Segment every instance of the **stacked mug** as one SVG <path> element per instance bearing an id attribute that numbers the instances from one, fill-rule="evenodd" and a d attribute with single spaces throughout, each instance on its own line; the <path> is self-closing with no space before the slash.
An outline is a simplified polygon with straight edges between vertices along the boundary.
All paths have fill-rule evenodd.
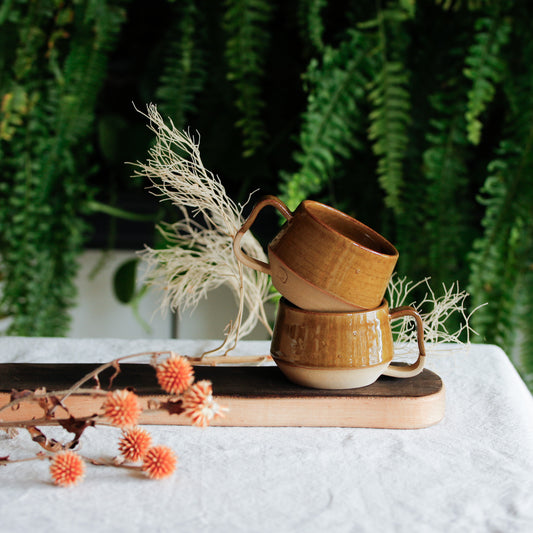
<path id="1" fill-rule="evenodd" d="M 282 296 L 276 317 L 271 346 L 272 358 L 288 379 L 303 386 L 325 389 L 343 389 L 361 387 L 371 384 L 382 375 L 404 378 L 417 375 L 423 370 L 425 359 L 422 320 L 414 308 L 407 305 L 390 310 L 384 296 L 398 258 L 398 250 L 377 232 L 339 210 L 313 200 L 304 200 L 293 213 L 276 196 L 265 196 L 256 205 L 234 239 L 234 252 L 238 260 L 247 266 L 271 276 L 273 284 Z M 286 218 L 286 222 L 268 247 L 268 263 L 249 256 L 241 248 L 241 241 L 264 206 L 273 206 Z M 416 363 L 408 364 L 392 362 L 394 351 L 391 320 L 408 316 L 416 321 L 419 354 Z"/>

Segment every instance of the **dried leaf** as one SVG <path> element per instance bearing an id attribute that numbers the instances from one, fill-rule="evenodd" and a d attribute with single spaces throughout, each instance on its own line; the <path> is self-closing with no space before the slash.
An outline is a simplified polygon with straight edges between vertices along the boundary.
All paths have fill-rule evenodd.
<path id="1" fill-rule="evenodd" d="M 165 402 L 160 402 L 160 409 L 165 410 L 170 414 L 174 414 L 179 415 L 183 413 L 184 409 L 182 405 L 183 403 L 181 399 L 175 400 L 172 399 Z"/>
<path id="2" fill-rule="evenodd" d="M 34 396 L 34 392 L 30 390 L 24 389 L 26 390 L 19 391 L 15 389 L 12 389 L 10 398 L 10 402 L 16 401 L 19 400 L 30 397 Z M 20 408 L 20 404 L 18 404 L 14 406 L 11 409 L 16 410 Z"/>
<path id="3" fill-rule="evenodd" d="M 70 443 L 66 446 L 70 449 L 75 448 L 79 443 L 81 436 L 87 427 L 95 427 L 95 422 L 93 418 L 85 419 L 77 419 L 70 415 L 70 418 L 65 420 L 59 420 L 58 423 L 65 429 L 69 432 L 74 434 L 74 437 Z"/>
<path id="4" fill-rule="evenodd" d="M 45 414 L 45 418 L 50 419 L 55 418 L 55 411 L 57 407 L 61 407 L 69 416 L 70 413 L 67 407 L 63 405 L 62 401 L 56 396 L 50 396 L 48 397 L 38 399 L 38 404 L 43 410 Z"/>
<path id="5" fill-rule="evenodd" d="M 36 427 L 30 427 L 32 426 L 26 428 L 30 434 L 32 438 L 32 440 L 48 451 L 53 452 L 57 452 L 65 449 L 65 447 L 58 441 L 54 439 L 50 439 L 40 430 Z"/>

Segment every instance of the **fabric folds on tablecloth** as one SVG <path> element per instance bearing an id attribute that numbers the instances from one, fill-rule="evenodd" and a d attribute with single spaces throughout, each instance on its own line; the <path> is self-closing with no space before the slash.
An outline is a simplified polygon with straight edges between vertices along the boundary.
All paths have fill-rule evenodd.
<path id="1" fill-rule="evenodd" d="M 446 415 L 436 426 L 415 430 L 390 430 L 355 428 L 248 428 L 148 426 L 155 443 L 171 446 L 179 456 L 178 470 L 172 477 L 161 481 L 146 480 L 137 472 L 88 465 L 84 482 L 66 490 L 51 485 L 46 462 L 36 461 L 0 467 L 0 532 L 30 531 L 49 532 L 165 531 L 249 533 L 258 532 L 484 532 L 533 532 L 533 398 L 500 348 L 476 344 L 467 349 L 449 345 L 429 356 L 427 367 L 441 376 L 446 388 Z M 203 341 L 157 340 L 1 338 L 0 343 L 0 362 L 104 362 L 119 356 L 150 350 L 172 350 L 191 355 L 217 343 Z M 119 431 L 110 427 L 89 428 L 83 435 L 81 453 L 94 457 L 111 457 L 117 454 L 116 443 Z M 38 451 L 24 431 L 14 440 L 0 435 L 0 455 L 14 458 L 32 455 Z M 236 354 L 268 354 L 269 342 L 241 342 Z"/>

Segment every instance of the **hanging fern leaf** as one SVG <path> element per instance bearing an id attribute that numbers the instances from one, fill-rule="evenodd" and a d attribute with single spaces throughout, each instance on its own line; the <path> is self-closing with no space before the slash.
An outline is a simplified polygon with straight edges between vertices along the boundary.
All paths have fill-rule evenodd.
<path id="1" fill-rule="evenodd" d="M 496 159 L 489 166 L 489 175 L 482 190 L 481 203 L 486 206 L 483 221 L 484 234 L 474 243 L 474 250 L 470 257 L 471 267 L 470 286 L 474 304 L 487 303 L 476 315 L 474 325 L 488 342 L 499 343 L 510 355 L 517 336 L 526 334 L 519 330 L 520 321 L 529 320 L 526 329 L 530 329 L 530 317 L 523 314 L 533 306 L 533 294 L 526 290 L 530 277 L 531 258 L 533 254 L 533 221 L 531 217 L 531 206 L 533 202 L 533 190 L 530 185 L 533 172 L 533 105 L 531 98 L 533 87 L 533 66 L 528 58 L 533 52 L 529 20 L 519 10 L 513 20 L 513 30 L 510 36 L 512 49 L 520 48 L 522 54 L 508 62 L 509 74 L 503 81 L 503 92 L 507 97 L 510 110 L 507 115 L 507 139 L 500 142 Z M 533 349 L 529 346 L 529 350 L 521 349 L 521 356 L 530 366 L 533 359 Z"/>
<path id="2" fill-rule="evenodd" d="M 406 87 L 408 80 L 405 67 L 399 62 L 386 62 L 375 79 L 375 85 L 369 96 L 375 108 L 370 114 L 371 125 L 369 131 L 369 138 L 374 142 L 373 151 L 378 157 L 378 172 L 380 184 L 386 193 L 385 204 L 398 212 L 402 210 L 400 199 L 403 181 L 403 161 L 408 142 L 407 127 L 410 120 L 410 109 L 409 94 Z"/>
<path id="3" fill-rule="evenodd" d="M 69 322 L 69 309 L 73 306 L 76 293 L 74 282 L 86 227 L 82 217 L 91 191 L 87 184 L 87 156 L 90 150 L 89 136 L 92 130 L 96 99 L 106 74 L 107 58 L 124 19 L 124 11 L 120 3 L 90 0 L 60 5 L 52 0 L 27 4 L 21 13 L 19 38 L 16 42 L 15 60 L 9 84 L 24 87 L 28 103 L 14 132 L 2 141 L 1 171 L 10 182 L 0 194 L 8 207 L 1 211 L 1 221 L 0 252 L 3 283 L 0 305 L 2 314 L 11 317 L 8 334 L 50 336 L 66 334 Z"/>
<path id="4" fill-rule="evenodd" d="M 462 259 L 469 249 L 472 237 L 468 234 L 468 185 L 469 177 L 467 164 L 468 160 L 467 141 L 465 129 L 464 106 L 464 94 L 459 86 L 454 92 L 450 87 L 447 94 L 435 94 L 430 99 L 435 116 L 430 123 L 431 128 L 426 136 L 429 145 L 423 154 L 423 168 L 425 180 L 425 199 L 421 209 L 424 214 L 423 229 L 427 238 L 425 245 L 428 271 L 437 287 L 466 277 L 467 273 L 462 271 Z M 457 205 L 455 209 L 450 209 L 450 205 Z"/>
<path id="5" fill-rule="evenodd" d="M 168 43 L 165 47 L 164 70 L 160 78 L 159 85 L 156 95 L 161 103 L 159 107 L 165 116 L 169 116 L 177 127 L 184 127 L 186 116 L 190 113 L 196 111 L 195 98 L 202 90 L 207 76 L 203 52 L 199 46 L 199 14 L 195 0 L 188 0 L 174 5 L 173 16 L 175 21 L 170 30 L 168 37 Z"/>
<path id="6" fill-rule="evenodd" d="M 470 46 L 465 62 L 464 75 L 473 83 L 468 95 L 467 110 L 466 114 L 467 124 L 468 140 L 474 144 L 479 144 L 481 136 L 482 123 L 479 118 L 493 99 L 496 91 L 496 86 L 502 79 L 506 64 L 502 56 L 502 50 L 508 42 L 511 26 L 509 19 L 497 14 L 493 18 L 482 17 L 476 21 L 475 30 L 474 44 Z"/>
<path id="7" fill-rule="evenodd" d="M 49 195 L 55 183 L 62 175 L 61 169 L 66 166 L 72 174 L 73 170 L 71 148 L 90 132 L 94 119 L 94 106 L 107 70 L 108 55 L 114 45 L 122 24 L 125 19 L 125 13 L 122 7 L 95 0 L 91 0 L 85 6 L 79 5 L 73 15 L 77 26 L 73 32 L 69 52 L 64 61 L 59 79 L 48 81 L 49 101 L 45 104 L 52 120 L 50 127 L 54 133 L 42 173 L 42 183 L 41 188 L 43 199 Z"/>
<path id="8" fill-rule="evenodd" d="M 461 0 L 436 0 L 436 4 L 441 5 L 444 10 L 450 10 L 457 11 L 463 8 L 470 10 L 477 10 L 481 8 L 485 4 L 492 0 L 468 0 L 464 2 Z"/>
<path id="9" fill-rule="evenodd" d="M 304 43 L 308 43 L 312 49 L 319 52 L 323 50 L 324 46 L 323 38 L 324 28 L 324 23 L 322 13 L 327 4 L 327 0 L 299 0 L 298 11 L 298 16 L 301 36 Z"/>
<path id="10" fill-rule="evenodd" d="M 235 104 L 241 115 L 241 119 L 235 124 L 242 131 L 244 151 L 243 155 L 247 157 L 253 155 L 257 149 L 263 145 L 267 135 L 261 116 L 264 105 L 261 83 L 265 75 L 264 67 L 265 61 L 265 55 L 268 48 L 270 34 L 267 30 L 272 14 L 272 4 L 267 0 L 227 0 L 224 18 L 224 27 L 228 36 L 225 53 L 228 66 L 228 78 L 235 88 L 237 94 Z"/>
<path id="11" fill-rule="evenodd" d="M 520 288 L 517 292 L 516 305 L 516 326 L 518 341 L 516 344 L 516 349 L 515 363 L 528 387 L 533 391 L 533 329 L 531 326 L 531 318 L 533 314 L 533 272 L 533 231 L 530 231 L 529 238 L 527 242 L 527 249 L 529 252 L 526 257 L 522 274 L 516 285 Z"/>
<path id="12" fill-rule="evenodd" d="M 306 76 L 309 92 L 306 110 L 303 115 L 299 141 L 299 150 L 293 156 L 299 168 L 295 173 L 282 172 L 281 196 L 290 208 L 296 207 L 301 201 L 309 196 L 319 193 L 332 177 L 340 158 L 349 158 L 354 149 L 361 149 L 362 145 L 358 137 L 364 127 L 364 120 L 359 107 L 364 102 L 365 87 L 368 83 L 368 52 L 372 43 L 359 31 L 351 30 L 339 48 L 325 47 L 321 65 L 315 60 L 311 61 Z"/>
<path id="13" fill-rule="evenodd" d="M 399 213 L 402 209 L 400 197 L 403 184 L 403 163 L 408 143 L 407 127 L 410 121 L 410 98 L 408 88 L 408 71 L 403 60 L 407 42 L 396 39 L 393 44 L 389 43 L 389 31 L 405 36 L 397 28 L 411 16 L 413 12 L 406 12 L 400 3 L 397 7 L 379 11 L 376 20 L 367 22 L 363 27 L 368 28 L 375 27 L 378 45 L 375 58 L 377 71 L 369 96 L 374 109 L 370 114 L 369 138 L 373 143 L 373 151 L 378 157 L 378 173 L 380 185 L 385 192 L 385 205 Z"/>
<path id="14" fill-rule="evenodd" d="M 497 343 L 506 349 L 510 348 L 514 332 L 513 317 L 518 274 L 524 267 L 525 261 L 521 243 L 530 242 L 530 233 L 533 229 L 530 214 L 532 193 L 523 194 L 522 185 L 533 172 L 533 126 L 524 146 L 508 141 L 503 141 L 500 146 L 498 158 L 489 165 L 489 175 L 483 188 L 480 200 L 486 209 L 483 221 L 484 235 L 475 242 L 473 251 L 470 257 L 471 270 L 470 289 L 474 306 L 485 304 L 474 316 L 474 327 L 486 342 Z"/>

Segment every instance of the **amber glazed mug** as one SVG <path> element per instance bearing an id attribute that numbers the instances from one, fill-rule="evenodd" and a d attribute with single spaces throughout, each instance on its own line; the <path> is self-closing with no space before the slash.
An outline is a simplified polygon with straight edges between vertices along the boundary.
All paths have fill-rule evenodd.
<path id="1" fill-rule="evenodd" d="M 304 386 L 323 389 L 346 389 L 366 386 L 374 382 L 382 375 L 403 378 L 415 376 L 423 370 L 425 363 L 425 354 L 422 319 L 415 309 L 409 306 L 403 306 L 390 310 L 385 299 L 376 309 L 347 312 L 318 312 L 299 309 L 282 297 L 276 319 L 271 345 L 271 351 L 274 361 L 289 380 Z M 419 355 L 417 361 L 411 364 L 397 363 L 392 362 L 394 354 L 391 321 L 406 316 L 414 317 L 416 324 Z"/>
<path id="2" fill-rule="evenodd" d="M 291 302 L 303 309 L 322 311 L 348 311 L 374 308 L 380 305 L 398 258 L 398 252 L 392 244 L 376 232 L 350 216 L 329 206 L 315 201 L 304 200 L 293 213 L 276 196 L 265 196 L 256 205 L 234 239 L 234 253 L 240 262 L 256 270 L 269 274 L 276 289 Z M 249 230 L 259 213 L 266 206 L 274 206 L 288 220 L 268 246 L 269 264 L 249 256 L 242 251 L 240 243 L 245 233 Z"/>

